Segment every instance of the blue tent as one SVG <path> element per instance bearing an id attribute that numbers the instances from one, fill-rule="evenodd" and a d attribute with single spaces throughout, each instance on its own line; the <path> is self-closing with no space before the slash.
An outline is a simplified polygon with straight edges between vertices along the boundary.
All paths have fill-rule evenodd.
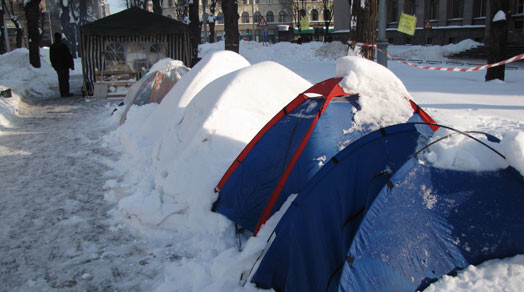
<path id="1" fill-rule="evenodd" d="M 346 131 L 352 127 L 354 112 L 359 110 L 358 95 L 344 92 L 338 85 L 342 78 L 333 78 L 315 85 L 301 94 L 274 117 L 246 147 L 227 171 L 215 190 L 219 192 L 219 196 L 212 209 L 224 215 L 239 225 L 256 234 L 261 226 L 273 213 L 277 211 L 291 194 L 300 193 L 311 178 L 333 156 L 348 145 L 372 130 L 364 126 L 362 130 Z M 414 111 L 414 118 L 420 120 L 433 121 L 417 106 L 411 101 Z"/>
<path id="2" fill-rule="evenodd" d="M 452 273 L 471 264 L 476 265 L 490 259 L 506 257 L 524 253 L 524 215 L 520 208 L 524 202 L 524 181 L 521 175 L 511 167 L 502 170 L 477 172 L 437 169 L 412 157 L 416 147 L 424 145 L 425 138 L 414 124 L 402 124 L 389 127 L 373 132 L 353 143 L 332 158 L 308 183 L 286 212 L 275 229 L 271 244 L 265 253 L 251 279 L 257 286 L 283 291 L 415 291 L 423 288 L 443 275 Z"/>
<path id="3" fill-rule="evenodd" d="M 398 169 L 408 160 L 418 144 L 425 144 L 426 139 L 417 129 L 416 124 L 401 124 L 374 131 L 351 144 L 335 156 L 310 180 L 305 188 L 293 202 L 280 221 L 275 230 L 276 235 L 270 247 L 263 258 L 252 280 L 262 287 L 275 289 L 279 291 L 327 291 L 328 284 L 331 291 L 336 291 L 342 265 L 346 254 L 363 217 L 376 196 L 392 175 Z"/>
<path id="4" fill-rule="evenodd" d="M 406 163 L 391 179 L 378 195 L 362 222 L 347 254 L 340 282 L 340 291 L 413 291 L 423 289 L 443 275 L 451 274 L 468 265 L 477 265 L 489 259 L 508 257 L 524 253 L 524 214 L 521 209 L 524 204 L 524 181 L 521 175 L 511 167 L 494 171 L 462 171 L 438 169 L 413 158 Z"/>

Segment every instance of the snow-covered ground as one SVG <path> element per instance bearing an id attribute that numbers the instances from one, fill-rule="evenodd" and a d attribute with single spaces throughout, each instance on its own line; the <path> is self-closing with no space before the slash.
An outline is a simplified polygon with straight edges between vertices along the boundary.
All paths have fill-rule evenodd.
<path id="1" fill-rule="evenodd" d="M 262 230 L 258 239 L 251 238 L 242 252 L 238 251 L 233 225 L 222 216 L 208 211 L 214 199 L 213 188 L 229 164 L 261 126 L 292 98 L 312 84 L 339 75 L 352 75 L 347 70 L 337 69 L 336 61 L 348 53 L 344 44 L 311 43 L 300 45 L 283 43 L 267 46 L 251 42 L 241 42 L 240 55 L 224 52 L 212 55 L 223 48 L 223 43 L 202 46 L 200 54 L 204 61 L 187 73 L 195 80 L 174 88 L 160 105 L 153 104 L 131 108 L 126 124 L 118 128 L 118 116 L 110 116 L 114 103 L 103 100 L 57 99 L 56 75 L 45 61 L 41 70 L 29 68 L 26 51 L 20 50 L 0 56 L 0 90 L 12 87 L 15 97 L 0 99 L 0 221 L 4 227 L 0 233 L 0 279 L 2 291 L 51 291 L 63 289 L 70 291 L 259 291 L 249 283 L 243 287 L 239 285 L 240 274 L 249 269 L 265 244 L 264 237 L 271 231 L 269 227 Z M 394 87 L 395 93 L 404 90 L 438 122 L 464 130 L 481 130 L 503 138 L 503 143 L 497 147 L 519 171 L 524 172 L 524 64 L 511 64 L 519 70 L 506 70 L 506 81 L 483 82 L 485 71 L 467 73 L 427 71 L 390 61 L 389 68 L 405 85 Z M 497 260 L 464 270 L 456 277 L 446 277 L 428 288 L 429 291 L 519 291 L 524 281 L 524 258 L 519 256 L 509 259 Z M 458 137 L 441 144 L 433 153 L 448 167 L 501 167 L 500 161 L 473 158 L 481 150 Z M 443 47 L 393 46 L 389 50 L 396 57 L 447 62 L 445 55 L 476 45 L 472 41 Z M 365 80 L 366 67 L 358 69 L 353 62 L 353 71 L 360 73 L 347 79 L 348 84 L 374 87 L 372 76 Z M 456 153 L 460 151 L 472 153 L 472 158 L 459 161 L 441 153 Z M 80 63 L 72 76 L 72 88 L 80 87 Z M 377 69 L 382 77 L 395 80 L 383 71 Z M 47 50 L 42 50 L 43 60 L 47 58 Z M 388 90 L 393 85 L 381 85 Z"/>

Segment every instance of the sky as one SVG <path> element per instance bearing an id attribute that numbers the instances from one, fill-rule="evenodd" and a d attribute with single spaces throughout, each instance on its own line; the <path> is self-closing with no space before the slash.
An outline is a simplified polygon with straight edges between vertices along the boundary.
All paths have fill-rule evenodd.
<path id="1" fill-rule="evenodd" d="M 239 252 L 232 222 L 209 210 L 215 196 L 213 189 L 227 167 L 267 120 L 299 93 L 318 82 L 336 76 L 345 77 L 341 86 L 357 90 L 362 94 L 362 111 L 358 121 L 369 124 L 372 119 L 394 123 L 405 121 L 407 107 L 398 96 L 408 95 L 438 122 L 463 130 L 476 130 L 490 133 L 502 139 L 502 145 L 492 145 L 505 154 L 512 165 L 524 174 L 524 97 L 524 65 L 513 63 L 506 73 L 506 81 L 484 82 L 485 71 L 464 73 L 421 70 L 389 60 L 387 69 L 347 56 L 347 47 L 339 43 L 276 44 L 268 46 L 251 42 L 241 42 L 240 55 L 223 51 L 224 42 L 200 46 L 201 61 L 181 78 L 161 103 L 130 107 L 125 124 L 120 125 L 120 114 L 123 108 L 110 101 L 93 99 L 57 100 L 56 76 L 48 61 L 43 61 L 41 70 L 29 67 L 27 50 L 22 49 L 0 56 L 0 90 L 11 87 L 15 96 L 10 99 L 0 99 L 0 150 L 3 190 L 8 189 L 3 195 L 0 238 L 6 255 L 3 260 L 7 282 L 11 290 L 37 291 L 48 290 L 51 284 L 58 289 L 75 287 L 81 290 L 106 288 L 111 285 L 112 290 L 167 291 L 260 291 L 251 284 L 239 285 L 239 276 L 249 270 L 266 244 L 267 238 L 290 202 L 270 219 L 257 238 L 242 237 L 244 249 Z M 429 291 L 469 291 L 479 286 L 486 291 L 519 291 L 524 278 L 524 258 L 517 256 L 506 260 L 489 262 L 477 267 L 470 267 L 456 277 L 445 277 Z M 438 143 L 430 152 L 432 158 L 438 157 L 442 168 L 487 169 L 505 167 L 504 162 L 483 152 L 483 148 L 459 137 Z M 476 44 L 466 42 L 453 46 L 389 46 L 393 55 L 428 61 L 440 61 L 442 66 L 453 66 L 445 56 L 449 52 L 463 50 Z M 71 76 L 73 92 L 77 93 L 82 80 L 79 59 Z M 373 102 L 375 95 L 392 98 L 381 105 Z M 20 101 L 20 96 L 33 96 L 33 107 Z M 48 60 L 48 48 L 40 52 Z M 29 196 L 34 204 L 20 200 Z M 51 232 L 36 232 L 42 226 Z M 460 60 L 465 68 L 469 60 Z M 394 110 L 398 115 L 388 116 Z"/>
<path id="2" fill-rule="evenodd" d="M 108 2 L 110 5 L 110 10 L 111 14 L 113 14 L 121 11 L 125 9 L 125 0 L 108 0 Z"/>

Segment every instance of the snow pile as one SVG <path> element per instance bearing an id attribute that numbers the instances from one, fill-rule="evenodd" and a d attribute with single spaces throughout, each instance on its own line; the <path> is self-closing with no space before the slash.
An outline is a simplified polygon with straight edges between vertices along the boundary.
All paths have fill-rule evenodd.
<path id="1" fill-rule="evenodd" d="M 515 291 L 521 291 L 524 280 L 524 255 L 517 255 L 517 256 L 500 260 L 498 259 L 487 261 L 477 266 L 469 266 L 464 270 L 458 272 L 457 276 L 453 277 L 445 275 L 442 279 L 434 283 L 423 291 L 427 292 L 447 291 L 460 292 L 462 291 L 467 292 L 471 291 L 482 292 Z"/>
<path id="2" fill-rule="evenodd" d="M 504 11 L 500 10 L 494 15 L 492 22 L 505 21 L 506 21 L 506 13 L 505 15 Z"/>
<path id="3" fill-rule="evenodd" d="M 464 135 L 456 135 L 443 140 L 431 146 L 429 152 L 424 154 L 425 159 L 437 168 L 469 171 L 474 171 L 493 170 L 507 167 L 507 162 L 494 151 L 482 144 Z M 434 135 L 433 140 L 439 139 L 453 132 L 449 130 L 440 128 Z M 491 147 L 496 148 L 499 143 L 489 142 L 486 137 L 473 134 L 471 135 Z"/>
<path id="4" fill-rule="evenodd" d="M 0 135 L 3 128 L 12 128 L 12 121 L 17 114 L 18 110 L 21 106 L 21 100 L 19 95 L 14 92 L 11 92 L 12 97 L 6 98 L 0 96 Z M 0 92 L 8 89 L 7 87 L 0 85 Z"/>
<path id="5" fill-rule="evenodd" d="M 524 131 L 513 131 L 505 134 L 503 137 L 501 144 L 502 151 L 506 158 L 508 163 L 516 169 L 524 176 Z"/>
<path id="6" fill-rule="evenodd" d="M 469 39 L 467 39 L 455 44 L 450 44 L 443 46 L 423 46 L 419 45 L 411 46 L 402 46 L 392 45 L 388 46 L 388 53 L 397 58 L 406 59 L 413 59 L 427 61 L 439 61 L 446 60 L 448 56 L 449 56 L 474 48 L 482 44 Z"/>
<path id="7" fill-rule="evenodd" d="M 20 48 L 4 54 L 0 56 L 0 85 L 10 88 L 23 98 L 28 97 L 44 98 L 49 97 L 58 96 L 58 83 L 57 74 L 51 66 L 49 59 L 49 48 L 41 48 L 40 52 L 41 68 L 35 68 L 29 64 L 29 50 L 24 48 Z M 76 71 L 70 74 L 81 74 L 81 70 L 80 59 L 75 59 L 75 66 Z"/>
<path id="8" fill-rule="evenodd" d="M 312 42 L 301 44 L 297 44 L 286 42 L 281 42 L 269 45 L 252 41 L 241 41 L 240 46 L 239 53 L 248 60 L 252 64 L 264 61 L 272 61 L 279 62 L 284 60 L 288 62 L 319 61 L 317 60 L 335 60 L 347 54 L 347 46 L 339 42 L 326 43 L 318 42 Z M 224 49 L 224 42 L 221 41 L 216 43 L 203 45 L 199 47 L 199 56 L 204 57 L 213 52 L 219 51 Z"/>
<path id="9" fill-rule="evenodd" d="M 371 125 L 371 130 L 375 130 L 381 127 L 406 122 L 413 114 L 413 110 L 410 105 L 408 99 L 410 95 L 403 84 L 390 70 L 379 64 L 357 56 L 348 56 L 339 59 L 336 63 L 336 68 L 337 76 L 344 77 L 339 84 L 345 92 L 359 94 L 358 104 L 362 107 L 354 116 L 354 124 L 350 130 L 360 130 L 363 125 Z"/>
<path id="10" fill-rule="evenodd" d="M 423 155 L 424 159 L 436 167 L 444 169 L 448 169 L 468 171 L 480 171 L 493 170 L 505 168 L 510 165 L 516 169 L 524 176 L 524 132 L 512 132 L 506 133 L 500 143 L 490 142 L 485 135 L 481 135 L 472 133 L 471 135 L 486 145 L 484 145 L 464 135 L 455 135 L 456 133 L 446 129 L 441 128 L 435 134 L 432 140 L 436 140 L 449 135 L 451 136 L 438 142 L 431 146 L 427 152 Z M 505 156 L 505 159 L 495 152 L 496 151 Z"/>

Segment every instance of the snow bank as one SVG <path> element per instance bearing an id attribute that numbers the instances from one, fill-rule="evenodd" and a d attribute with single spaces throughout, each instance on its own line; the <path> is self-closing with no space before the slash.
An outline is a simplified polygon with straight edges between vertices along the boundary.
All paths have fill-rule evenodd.
<path id="1" fill-rule="evenodd" d="M 349 130 L 361 130 L 362 125 L 371 125 L 371 130 L 375 130 L 381 127 L 406 122 L 413 114 L 413 110 L 410 105 L 408 99 L 410 96 L 402 82 L 390 70 L 379 64 L 357 56 L 347 56 L 337 60 L 336 65 L 336 70 L 337 76 L 344 77 L 339 84 L 347 93 L 357 93 L 360 95 L 358 102 L 362 109 L 355 113 L 353 127 Z"/>
<path id="2" fill-rule="evenodd" d="M 273 61 L 278 62 L 282 61 L 291 62 L 316 61 L 321 60 L 335 60 L 347 54 L 347 46 L 339 42 L 326 43 L 318 42 L 312 42 L 301 44 L 296 44 L 288 42 L 281 42 L 274 44 L 264 44 L 252 41 L 241 41 L 240 46 L 239 53 L 253 64 L 264 61 Z M 204 57 L 214 52 L 219 51 L 224 49 L 224 41 L 199 46 L 199 56 Z"/>
<path id="3" fill-rule="evenodd" d="M 0 96 L 0 135 L 3 128 L 12 128 L 12 120 L 17 116 L 18 110 L 20 107 L 21 100 L 19 95 L 12 91 L 12 97 L 6 98 Z M 0 85 L 0 91 L 8 89 L 7 87 Z"/>
<path id="4" fill-rule="evenodd" d="M 482 292 L 515 291 L 521 291 L 524 280 L 524 255 L 517 255 L 517 256 L 500 260 L 498 259 L 487 261 L 477 266 L 468 266 L 465 270 L 459 271 L 455 277 L 445 275 L 442 279 L 426 288 L 423 292 L 443 292 L 447 291 L 460 292 L 462 291 L 467 292 L 471 291 Z"/>
<path id="5" fill-rule="evenodd" d="M 397 58 L 408 59 L 413 59 L 427 61 L 439 61 L 446 60 L 448 56 L 449 56 L 474 48 L 482 44 L 469 39 L 467 39 L 455 44 L 450 44 L 443 46 L 423 46 L 419 45 L 411 46 L 400 46 L 392 45 L 388 46 L 388 53 Z"/>
<path id="6" fill-rule="evenodd" d="M 54 97 L 58 96 L 58 81 L 56 73 L 50 64 L 49 57 L 49 48 L 41 48 L 40 52 L 41 68 L 34 68 L 29 63 L 29 50 L 24 48 L 20 48 L 4 54 L 0 56 L 0 85 L 10 88 L 22 98 L 29 97 L 39 98 Z M 72 74 L 81 74 L 81 70 L 80 59 L 75 59 L 75 70 Z"/>

